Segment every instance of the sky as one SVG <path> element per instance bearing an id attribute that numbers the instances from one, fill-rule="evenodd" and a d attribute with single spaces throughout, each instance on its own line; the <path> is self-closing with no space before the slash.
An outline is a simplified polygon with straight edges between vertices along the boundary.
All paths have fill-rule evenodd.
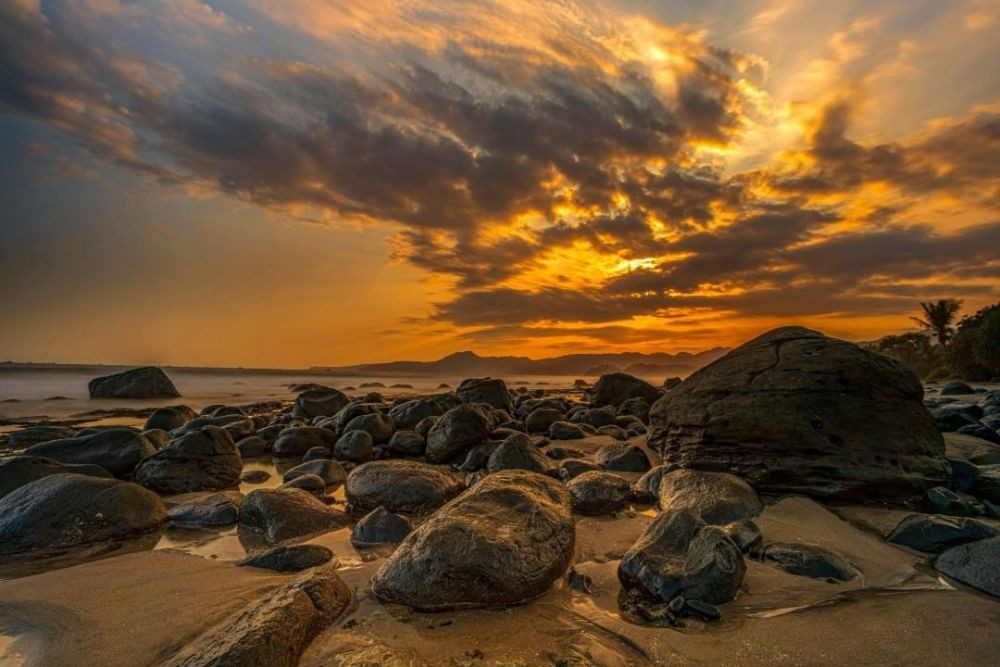
<path id="1" fill-rule="evenodd" d="M 457 351 L 542 357 L 579 352 L 696 350 L 733 345 L 780 324 L 800 324 L 856 341 L 909 329 L 922 300 L 961 297 L 965 314 L 1000 298 L 1000 0 L 712 0 L 583 2 L 523 0 L 351 0 L 6 0 L 0 14 L 0 359 L 93 363 L 290 367 L 438 357 Z"/>

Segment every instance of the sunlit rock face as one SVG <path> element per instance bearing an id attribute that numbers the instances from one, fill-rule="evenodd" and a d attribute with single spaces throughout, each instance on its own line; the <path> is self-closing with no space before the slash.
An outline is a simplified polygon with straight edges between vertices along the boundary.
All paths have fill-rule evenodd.
<path id="1" fill-rule="evenodd" d="M 903 501 L 930 487 L 945 483 L 949 476 L 942 437 L 922 402 L 923 389 L 915 375 L 893 360 L 803 327 L 781 327 L 750 341 L 697 372 L 656 402 L 651 411 L 651 446 L 661 454 L 665 463 L 704 470 L 734 472 L 760 491 L 779 493 L 796 492 L 822 498 Z"/>

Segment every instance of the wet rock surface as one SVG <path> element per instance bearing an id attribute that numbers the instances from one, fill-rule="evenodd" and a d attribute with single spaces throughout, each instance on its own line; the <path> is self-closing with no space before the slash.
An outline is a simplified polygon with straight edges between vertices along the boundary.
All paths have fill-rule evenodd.
<path id="1" fill-rule="evenodd" d="M 218 427 L 208 426 L 185 434 L 169 442 L 166 446 L 140 462 L 134 472 L 136 481 L 144 486 L 160 493 L 168 494 L 228 488 L 237 485 L 242 471 L 242 459 L 234 442 L 227 431 Z"/>
<path id="2" fill-rule="evenodd" d="M 712 473 L 681 469 L 663 474 L 657 487 L 657 496 L 660 509 L 667 512 L 688 511 L 710 524 L 722 525 L 757 516 L 763 510 L 763 504 L 754 490 L 740 478 L 726 473 Z"/>
<path id="3" fill-rule="evenodd" d="M 215 527 L 231 525 L 237 523 L 240 503 L 243 495 L 237 491 L 229 491 L 210 495 L 199 499 L 179 504 L 168 509 L 167 515 L 171 523 L 183 526 Z"/>
<path id="4" fill-rule="evenodd" d="M 369 462 L 357 467 L 348 475 L 346 483 L 346 494 L 348 502 L 353 510 L 368 511 L 382 506 L 391 511 L 412 514 L 423 514 L 436 509 L 464 490 L 460 478 L 440 468 L 419 462 L 399 460 Z"/>
<path id="5" fill-rule="evenodd" d="M 505 471 L 488 476 L 464 494 L 441 509 L 409 535 L 374 576 L 372 589 L 381 599 L 425 610 L 501 605 L 522 602 L 543 593 L 564 574 L 572 556 L 575 533 L 569 494 L 562 485 L 548 477 L 525 471 Z"/>
<path id="6" fill-rule="evenodd" d="M 787 326 L 759 336 L 695 373 L 654 404 L 649 418 L 654 431 L 649 443 L 667 462 L 704 470 L 736 473 L 757 489 L 775 493 L 801 493 L 822 498 L 853 498 L 867 502 L 879 499 L 904 501 L 928 488 L 946 483 L 949 477 L 942 437 L 921 401 L 924 390 L 913 374 L 895 361 L 807 329 Z"/>
<path id="7" fill-rule="evenodd" d="M 849 581 L 859 575 L 858 571 L 846 560 L 841 556 L 820 546 L 803 543 L 769 543 L 763 548 L 762 557 L 765 561 L 774 563 L 784 571 L 794 575 L 805 576 L 830 582 L 841 581 Z"/>
<path id="8" fill-rule="evenodd" d="M 140 461 L 156 453 L 156 449 L 148 439 L 133 430 L 125 428 L 113 428 L 88 435 L 40 443 L 25 449 L 23 455 L 47 458 L 68 464 L 83 464 L 100 466 L 120 478 L 126 478 Z"/>
<path id="9" fill-rule="evenodd" d="M 237 562 L 237 566 L 262 568 L 279 572 L 296 572 L 308 568 L 322 565 L 332 560 L 334 555 L 330 549 L 321 545 L 311 544 L 296 544 L 294 545 L 280 545 L 252 554 Z"/>
<path id="10" fill-rule="evenodd" d="M 19 456 L 0 462 L 0 499 L 17 489 L 31 482 L 53 474 L 70 473 L 108 478 L 114 477 L 109 471 L 97 465 L 81 464 L 66 464 L 42 457 L 26 456 Z"/>
<path id="11" fill-rule="evenodd" d="M 355 526 L 350 538 L 353 545 L 361 548 L 384 544 L 395 544 L 400 542 L 412 531 L 412 525 L 409 519 L 405 516 L 388 511 L 385 507 L 381 506 L 364 516 Z"/>
<path id="12" fill-rule="evenodd" d="M 328 506 L 304 490 L 291 488 L 284 489 L 259 489 L 252 491 L 244 497 L 239 509 L 239 524 L 248 529 L 261 534 L 267 542 L 272 544 L 342 527 L 349 524 L 349 518 L 342 512 Z"/>
<path id="13" fill-rule="evenodd" d="M 590 471 L 574 476 L 567 484 L 567 488 L 571 494 L 574 512 L 590 515 L 612 514 L 627 507 L 629 500 L 631 488 L 627 480 L 615 474 L 601 471 Z"/>
<path id="14" fill-rule="evenodd" d="M 979 520 L 963 517 L 940 516 L 921 514 L 911 514 L 901 521 L 887 537 L 887 541 L 924 552 L 937 553 L 954 546 L 993 537 L 1000 534 L 1000 528 Z"/>
<path id="15" fill-rule="evenodd" d="M 447 463 L 463 454 L 472 446 L 486 440 L 493 426 L 491 417 L 480 405 L 461 405 L 446 412 L 436 421 L 427 434 L 426 457 L 430 463 Z"/>
<path id="16" fill-rule="evenodd" d="M 948 576 L 994 596 L 1000 597 L 1000 570 L 997 566 L 1000 561 L 1000 536 L 954 547 L 941 554 L 935 561 L 935 568 Z"/>

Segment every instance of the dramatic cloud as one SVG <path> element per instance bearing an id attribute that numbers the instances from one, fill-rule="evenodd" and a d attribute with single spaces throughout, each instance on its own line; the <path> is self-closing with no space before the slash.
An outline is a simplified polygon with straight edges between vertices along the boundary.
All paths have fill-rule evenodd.
<path id="1" fill-rule="evenodd" d="M 570 3 L 493 2 L 331 3 L 310 1 L 227 3 L 228 13 L 195 0 L 148 3 L 14 0 L 0 7 L 0 111 L 45 125 L 99 161 L 139 173 L 162 185 L 231 196 L 301 220 L 390 226 L 394 230 L 389 253 L 443 283 L 447 291 L 430 316 L 464 327 L 472 338 L 566 337 L 621 342 L 658 339 L 641 330 L 686 313 L 680 324 L 691 335 L 711 335 L 723 315 L 772 316 L 872 315 L 905 311 L 937 284 L 968 294 L 995 294 L 1000 268 L 996 202 L 1000 201 L 1000 108 L 987 104 L 888 144 L 850 138 L 867 94 L 885 68 L 840 82 L 828 99 L 778 103 L 769 92 L 763 58 L 712 45 L 698 26 L 673 27 L 606 8 Z M 868 19 L 831 38 L 830 50 L 807 70 L 824 81 L 849 75 L 879 23 Z M 800 128 L 798 144 L 743 172 L 732 171 L 724 162 L 777 128 Z M 769 28 L 778 15 L 751 21 L 748 35 Z"/>

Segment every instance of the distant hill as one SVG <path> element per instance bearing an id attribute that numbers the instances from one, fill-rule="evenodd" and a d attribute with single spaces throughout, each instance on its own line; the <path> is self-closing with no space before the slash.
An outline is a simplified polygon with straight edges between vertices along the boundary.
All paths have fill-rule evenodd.
<path id="1" fill-rule="evenodd" d="M 610 372 L 621 371 L 660 382 L 668 376 L 685 376 L 725 354 L 729 349 L 717 347 L 698 353 L 681 352 L 676 354 L 658 353 L 575 354 L 543 359 L 510 356 L 496 357 L 481 356 L 471 351 L 457 352 L 436 361 L 400 361 L 337 367 L 314 367 L 309 370 L 340 375 L 390 376 L 409 375 L 453 375 L 509 377 L 515 375 L 551 375 L 593 377 Z"/>

